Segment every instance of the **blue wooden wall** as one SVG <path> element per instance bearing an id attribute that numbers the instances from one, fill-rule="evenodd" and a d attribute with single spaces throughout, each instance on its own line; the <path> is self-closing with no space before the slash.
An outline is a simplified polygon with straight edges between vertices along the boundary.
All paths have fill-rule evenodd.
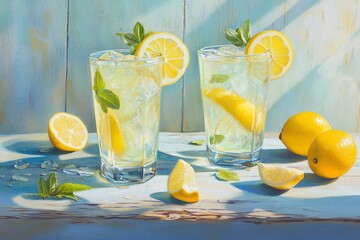
<path id="1" fill-rule="evenodd" d="M 360 1 L 355 0 L 208 0 L 132 0 L 0 0 L 0 133 L 47 132 L 47 121 L 54 112 L 66 111 L 81 117 L 91 132 L 95 130 L 88 61 L 89 53 L 99 50 L 126 47 L 114 33 L 130 31 L 136 21 L 141 21 L 147 30 L 172 32 L 182 38 L 188 47 L 191 55 L 191 61 L 185 76 L 174 85 L 162 89 L 161 131 L 203 131 L 202 105 L 199 84 L 199 76 L 196 51 L 203 46 L 227 43 L 221 31 L 226 27 L 237 28 L 247 17 L 251 20 L 253 33 L 267 29 L 275 29 L 285 32 L 293 42 L 295 53 L 295 59 L 292 69 L 282 78 L 270 83 L 268 95 L 267 131 L 279 131 L 287 118 L 299 111 L 315 111 L 325 116 L 334 128 L 339 128 L 352 132 L 359 132 L 360 128 L 360 37 Z"/>

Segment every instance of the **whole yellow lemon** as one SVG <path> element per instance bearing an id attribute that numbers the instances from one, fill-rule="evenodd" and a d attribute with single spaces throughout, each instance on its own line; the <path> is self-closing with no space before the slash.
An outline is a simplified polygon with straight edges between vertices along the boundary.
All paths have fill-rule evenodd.
<path id="1" fill-rule="evenodd" d="M 289 118 L 284 125 L 282 129 L 279 137 L 286 147 L 290 151 L 298 155 L 307 156 L 308 150 L 313 140 L 320 134 L 331 129 L 330 125 L 325 118 L 318 114 L 314 112 L 300 112 Z"/>
<path id="2" fill-rule="evenodd" d="M 345 132 L 340 130 L 332 130 L 322 133 L 315 138 L 309 149 L 308 156 L 308 163 L 312 171 L 317 175 L 321 177 L 328 178 L 336 178 L 343 175 L 352 167 L 356 160 L 357 153 L 357 149 L 356 144 L 352 136 Z"/>

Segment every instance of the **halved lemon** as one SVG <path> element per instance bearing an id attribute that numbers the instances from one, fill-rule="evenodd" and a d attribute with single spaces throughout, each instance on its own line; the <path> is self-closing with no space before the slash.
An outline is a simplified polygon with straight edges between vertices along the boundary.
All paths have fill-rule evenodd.
<path id="1" fill-rule="evenodd" d="M 168 178 L 167 189 L 171 196 L 179 200 L 186 202 L 195 202 L 199 201 L 199 194 L 196 183 L 195 178 L 195 173 L 193 169 L 190 164 L 181 159 L 180 158 Z"/>
<path id="2" fill-rule="evenodd" d="M 281 77 L 288 71 L 292 64 L 294 59 L 294 52 L 291 41 L 289 39 L 284 33 L 274 30 L 268 30 L 260 32 L 253 36 L 247 44 L 245 50 L 245 54 L 254 54 L 263 53 L 269 51 L 271 55 L 272 60 L 271 67 L 271 80 L 277 79 Z"/>
<path id="3" fill-rule="evenodd" d="M 181 39 L 174 35 L 170 33 L 164 32 L 155 32 L 150 34 L 141 41 L 135 52 L 135 56 L 143 57 L 147 55 L 151 57 L 158 56 L 160 53 L 163 57 L 164 62 L 163 67 L 163 77 L 162 84 L 163 86 L 170 85 L 174 83 L 180 79 L 184 74 L 189 63 L 190 57 L 189 52 L 186 46 Z"/>
<path id="4" fill-rule="evenodd" d="M 300 182 L 304 177 L 304 173 L 303 171 L 298 169 L 281 166 L 270 164 L 263 164 L 259 163 L 258 166 L 260 178 L 261 178 L 262 182 L 271 187 L 281 190 L 288 190 L 292 188 Z"/>
<path id="5" fill-rule="evenodd" d="M 83 149 L 86 145 L 88 140 L 88 131 L 81 119 L 71 114 L 63 112 L 59 112 L 54 114 L 50 119 L 48 125 L 48 135 L 51 142 L 54 146 L 60 150 L 65 151 L 75 151 Z"/>
<path id="6" fill-rule="evenodd" d="M 255 105 L 238 95 L 222 88 L 215 88 L 203 91 L 203 95 L 209 98 L 221 106 L 228 112 L 245 128 L 251 132 L 253 128 L 257 132 L 261 131 L 264 127 L 265 117 L 265 111 L 261 111 L 261 109 L 256 108 Z"/>

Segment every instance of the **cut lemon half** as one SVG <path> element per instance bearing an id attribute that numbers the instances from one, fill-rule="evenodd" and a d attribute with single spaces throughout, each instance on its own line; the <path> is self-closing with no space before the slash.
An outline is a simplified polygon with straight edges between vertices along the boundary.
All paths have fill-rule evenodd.
<path id="1" fill-rule="evenodd" d="M 190 57 L 189 52 L 186 46 L 181 39 L 174 35 L 170 33 L 164 32 L 154 32 L 145 37 L 138 46 L 135 52 L 135 56 L 144 57 L 146 56 L 155 57 L 161 54 L 163 58 L 163 77 L 162 84 L 163 86 L 170 85 L 174 83 L 180 79 L 184 74 L 189 63 Z"/>
<path id="2" fill-rule="evenodd" d="M 281 77 L 288 71 L 292 64 L 294 59 L 294 51 L 291 42 L 287 36 L 281 32 L 274 30 L 266 30 L 268 31 L 263 31 L 253 36 L 247 44 L 245 50 L 245 54 L 256 54 L 263 53 L 269 51 L 271 55 L 272 60 L 271 65 L 271 80 L 277 79 Z"/>
<path id="3" fill-rule="evenodd" d="M 262 182 L 271 187 L 281 190 L 288 190 L 292 188 L 298 184 L 304 177 L 304 173 L 302 170 L 269 164 L 263 164 L 259 163 L 258 166 L 260 178 L 261 178 Z"/>
<path id="4" fill-rule="evenodd" d="M 225 109 L 229 113 L 245 128 L 251 132 L 253 128 L 257 132 L 261 131 L 264 127 L 265 116 L 265 112 L 258 109 L 250 102 L 238 95 L 222 88 L 215 88 L 203 91 L 203 95 L 209 98 Z"/>
<path id="5" fill-rule="evenodd" d="M 48 135 L 51 142 L 57 149 L 64 151 L 75 151 L 83 149 L 86 145 L 88 140 L 88 131 L 81 119 L 71 114 L 63 112 L 59 112 L 54 114 L 50 119 L 48 125 Z"/>
<path id="6" fill-rule="evenodd" d="M 189 164 L 183 160 L 179 159 L 177 163 L 168 178 L 167 187 L 169 194 L 176 199 L 186 202 L 190 202 L 190 203 L 199 201 L 199 193 L 196 184 L 195 177 L 195 173 L 193 169 L 190 164 Z"/>
<path id="7" fill-rule="evenodd" d="M 104 131 L 101 135 L 102 139 L 101 138 L 102 143 L 107 150 L 111 152 L 111 151 L 116 155 L 121 155 L 125 150 L 125 143 L 121 128 L 119 123 L 115 116 L 110 112 L 106 115 L 106 116 L 101 123 L 101 131 Z"/>

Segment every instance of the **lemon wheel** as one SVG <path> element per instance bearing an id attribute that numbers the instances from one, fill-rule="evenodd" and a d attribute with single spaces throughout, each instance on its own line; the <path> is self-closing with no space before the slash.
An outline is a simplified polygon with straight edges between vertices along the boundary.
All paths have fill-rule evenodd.
<path id="1" fill-rule="evenodd" d="M 153 57 L 158 56 L 158 53 L 162 55 L 164 63 L 163 64 L 163 77 L 162 84 L 163 86 L 170 85 L 174 83 L 180 79 L 184 74 L 188 66 L 190 59 L 189 51 L 184 43 L 176 36 L 172 34 L 164 32 L 155 32 L 150 34 L 142 40 L 137 49 L 135 53 L 135 56 L 143 57 L 149 55 L 147 56 Z"/>

